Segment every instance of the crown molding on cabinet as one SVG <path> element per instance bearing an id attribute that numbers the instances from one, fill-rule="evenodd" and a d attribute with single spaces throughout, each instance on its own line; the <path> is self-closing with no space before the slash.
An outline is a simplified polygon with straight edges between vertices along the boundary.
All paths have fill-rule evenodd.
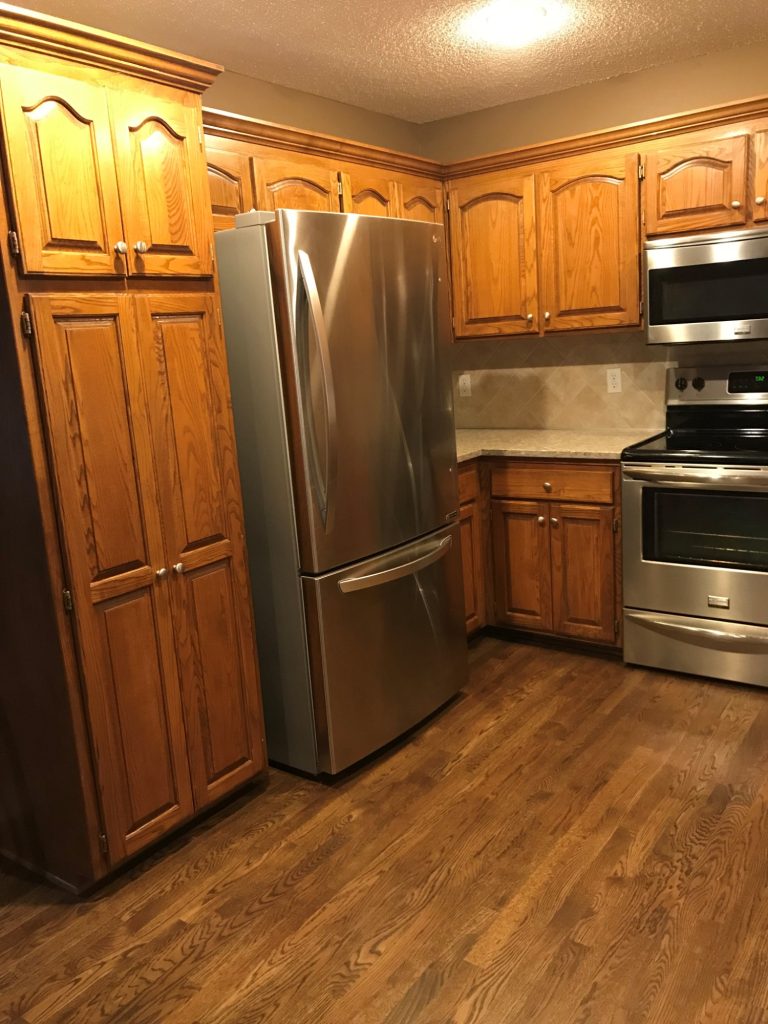
<path id="1" fill-rule="evenodd" d="M 375 166 L 440 178 L 444 169 L 438 162 L 414 155 L 356 142 L 333 136 L 289 127 L 223 111 L 203 107 L 203 121 L 206 134 L 308 154 L 326 157 L 331 156 L 364 163 L 368 166 Z"/>
<path id="2" fill-rule="evenodd" d="M 45 15 L 9 4 L 0 3 L 0 44 L 61 58 L 146 79 L 198 93 L 202 93 L 224 69 L 218 65 L 75 23 Z"/>

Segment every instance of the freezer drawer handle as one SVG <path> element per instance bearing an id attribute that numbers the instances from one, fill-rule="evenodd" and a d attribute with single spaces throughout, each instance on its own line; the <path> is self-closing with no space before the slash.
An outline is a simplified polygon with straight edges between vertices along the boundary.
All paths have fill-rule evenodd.
<path id="1" fill-rule="evenodd" d="M 320 499 L 320 511 L 326 533 L 332 529 L 335 509 L 335 497 L 338 459 L 337 454 L 337 420 L 336 399 L 331 364 L 330 350 L 325 322 L 316 282 L 310 259 L 306 252 L 299 250 L 297 254 L 299 270 L 303 283 L 309 313 L 313 323 L 318 345 L 326 408 L 326 460 L 324 485 L 320 482 L 317 470 L 317 453 L 314 441 L 310 442 L 313 469 L 315 469 L 316 486 Z M 302 368 L 301 388 L 304 401 L 305 430 L 311 434 L 311 418 L 308 408 L 310 387 L 307 357 Z"/>
<path id="2" fill-rule="evenodd" d="M 681 623 L 665 616 L 636 612 L 625 612 L 625 617 L 629 620 L 675 638 L 685 639 L 698 646 L 732 651 L 768 653 L 768 631 L 755 626 L 743 625 L 729 625 L 727 629 L 710 628 Z"/>
<path id="3" fill-rule="evenodd" d="M 354 577 L 347 577 L 339 581 L 338 586 L 342 592 L 347 593 L 378 586 L 413 574 L 441 559 L 449 550 L 452 544 L 452 536 L 446 536 L 433 549 L 418 558 L 372 574 Z"/>

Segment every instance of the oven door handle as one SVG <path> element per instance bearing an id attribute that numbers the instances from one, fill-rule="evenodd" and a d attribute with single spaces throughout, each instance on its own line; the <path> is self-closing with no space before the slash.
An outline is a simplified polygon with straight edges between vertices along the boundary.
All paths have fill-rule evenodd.
<path id="1" fill-rule="evenodd" d="M 682 639 L 701 647 L 739 653 L 768 653 L 768 629 L 744 624 L 723 623 L 723 628 L 710 627 L 681 623 L 678 616 L 669 616 L 657 613 L 631 612 L 625 611 L 625 618 L 647 628 L 676 639 Z"/>
<path id="2" fill-rule="evenodd" d="M 768 472 L 759 469 L 745 473 L 744 471 L 690 471 L 674 469 L 623 465 L 623 475 L 625 479 L 691 488 L 700 488 L 709 490 L 762 491 L 768 490 Z"/>

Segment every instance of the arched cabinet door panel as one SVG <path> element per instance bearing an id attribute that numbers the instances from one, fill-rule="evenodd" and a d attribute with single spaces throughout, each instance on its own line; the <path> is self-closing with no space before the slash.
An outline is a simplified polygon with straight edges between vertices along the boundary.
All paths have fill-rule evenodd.
<path id="1" fill-rule="evenodd" d="M 439 183 L 431 179 L 402 174 L 399 179 L 401 195 L 401 216 L 406 219 L 425 220 L 440 224 L 444 223 L 443 197 L 442 190 Z"/>
<path id="2" fill-rule="evenodd" d="M 538 175 L 540 260 L 541 274 L 541 312 L 544 331 L 587 329 L 636 325 L 640 318 L 639 295 L 640 257 L 638 158 L 636 154 L 615 156 L 609 153 L 579 160 L 568 160 L 552 166 Z"/>
<path id="3" fill-rule="evenodd" d="M 136 93 L 126 90 L 112 93 L 111 106 L 113 116 L 120 194 L 130 273 L 139 275 L 210 276 L 213 270 L 211 206 L 196 95 L 180 93 L 173 100 L 150 93 Z"/>
<path id="4" fill-rule="evenodd" d="M 754 136 L 755 148 L 755 176 L 753 202 L 753 218 L 756 223 L 761 223 L 768 220 L 768 130 L 756 131 Z"/>
<path id="5" fill-rule="evenodd" d="M 210 190 L 214 232 L 235 227 L 235 215 L 249 211 L 254 205 L 254 200 L 249 159 L 245 154 L 231 151 L 216 145 L 217 140 L 209 138 L 206 142 L 206 156 L 209 191 Z"/>
<path id="6" fill-rule="evenodd" d="M 536 246 L 533 174 L 514 176 L 500 174 L 455 181 L 448 185 L 455 335 L 459 338 L 536 333 L 539 327 L 537 296 Z"/>
<path id="7" fill-rule="evenodd" d="M 123 237 L 106 89 L 101 86 L 21 67 L 5 65 L 0 90 L 14 224 L 18 236 L 22 269 L 29 273 L 74 274 L 92 276 L 118 276 L 126 274 L 125 261 L 113 248 Z"/>
<path id="8" fill-rule="evenodd" d="M 724 138 L 713 138 L 693 143 L 683 143 L 648 153 L 646 160 L 646 234 L 652 235 L 693 231 L 745 225 L 747 217 L 748 136 L 743 134 Z"/>
<path id="9" fill-rule="evenodd" d="M 340 212 L 339 177 L 336 166 L 319 158 L 305 157 L 298 154 L 287 154 L 277 150 L 267 150 L 253 157 L 253 167 L 258 209 L 268 210 L 289 209 Z"/>
<path id="10" fill-rule="evenodd" d="M 386 217 L 400 217 L 401 211 L 400 188 L 394 176 L 380 171 L 359 166 L 348 166 L 341 172 L 342 206 L 344 212 Z"/>

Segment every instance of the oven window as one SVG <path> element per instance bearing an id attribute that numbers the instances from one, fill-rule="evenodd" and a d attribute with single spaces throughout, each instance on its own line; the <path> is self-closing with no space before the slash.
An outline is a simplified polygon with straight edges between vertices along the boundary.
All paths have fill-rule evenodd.
<path id="1" fill-rule="evenodd" d="M 738 320 L 768 319 L 768 258 L 757 259 L 653 270 L 649 271 L 650 323 L 658 325 L 697 323 Z"/>
<path id="2" fill-rule="evenodd" d="M 643 488 L 643 557 L 647 560 L 675 563 L 768 571 L 768 495 L 721 492 Z"/>

